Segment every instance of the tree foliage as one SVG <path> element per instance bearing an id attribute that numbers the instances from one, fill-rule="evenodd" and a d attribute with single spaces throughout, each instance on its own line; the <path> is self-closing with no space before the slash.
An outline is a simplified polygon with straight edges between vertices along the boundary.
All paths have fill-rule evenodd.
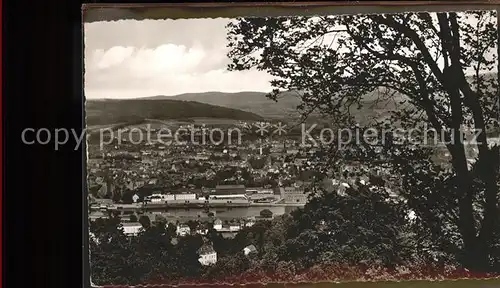
<path id="1" fill-rule="evenodd" d="M 353 173 L 360 177 L 378 168 L 386 172 L 393 190 L 406 200 L 408 205 L 417 215 L 416 227 L 421 248 L 447 254 L 469 268 L 479 270 L 499 269 L 494 251 L 498 222 L 498 146 L 492 146 L 486 132 L 497 125 L 498 111 L 498 73 L 490 73 L 498 68 L 498 34 L 495 11 L 457 13 L 414 13 L 383 15 L 239 19 L 229 24 L 230 70 L 258 69 L 275 76 L 272 84 L 276 89 L 268 96 L 279 101 L 280 91 L 295 90 L 302 101 L 298 108 L 306 118 L 312 111 L 317 111 L 335 121 L 335 126 L 363 132 L 374 127 L 377 134 L 340 146 L 336 140 L 323 146 L 330 156 L 318 159 L 315 169 L 325 173 L 341 165 L 359 164 Z M 377 113 L 362 121 L 353 117 L 357 109 L 368 104 Z M 475 142 L 464 144 L 463 130 L 479 131 Z M 449 155 L 445 163 L 436 163 L 434 157 L 438 149 L 445 149 Z M 477 151 L 473 161 L 469 160 L 468 147 Z M 435 141 L 425 132 L 430 130 L 443 141 Z M 421 129 L 410 134 L 401 132 L 416 127 Z"/>
<path id="2" fill-rule="evenodd" d="M 272 218 L 273 214 L 271 210 L 267 209 L 263 209 L 263 210 L 259 212 L 261 213 L 259 213 L 261 217 L 266 218 Z"/>

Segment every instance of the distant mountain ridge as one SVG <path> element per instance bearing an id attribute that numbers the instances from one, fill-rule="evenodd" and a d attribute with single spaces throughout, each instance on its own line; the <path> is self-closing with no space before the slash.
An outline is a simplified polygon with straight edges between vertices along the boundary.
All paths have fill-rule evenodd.
<path id="1" fill-rule="evenodd" d="M 86 108 L 87 125 L 100 125 L 121 123 L 136 122 L 147 119 L 167 120 L 172 119 L 209 118 L 216 118 L 238 120 L 249 120 L 256 121 L 264 119 L 261 116 L 250 112 L 192 101 L 186 101 L 171 99 L 159 99 L 154 101 L 142 98 L 142 99 L 115 100 L 117 99 L 86 100 Z"/>
<path id="2" fill-rule="evenodd" d="M 194 101 L 214 105 L 222 106 L 254 113 L 262 116 L 267 119 L 292 119 L 297 120 L 301 117 L 297 108 L 301 101 L 298 93 L 293 91 L 282 92 L 279 96 L 278 103 L 266 97 L 268 93 L 262 92 L 254 92 L 246 91 L 233 93 L 217 92 L 188 93 L 171 96 L 157 96 L 142 98 L 140 99 L 149 99 L 155 101 L 165 99 L 174 99 L 188 101 Z M 357 117 L 361 121 L 384 114 L 390 108 L 394 108 L 393 104 L 385 102 L 376 104 L 375 97 L 376 92 L 365 95 L 364 105 L 361 109 L 351 108 L 351 113 Z M 318 120 L 318 115 L 312 113 L 311 118 Z"/>
<path id="3" fill-rule="evenodd" d="M 233 109 L 239 112 L 229 118 L 235 117 L 242 120 L 253 120 L 259 117 L 267 119 L 299 119 L 300 116 L 297 107 L 301 102 L 298 92 L 288 91 L 281 93 L 277 102 L 267 98 L 267 93 L 263 92 L 247 91 L 231 93 L 225 92 L 213 92 L 187 93 L 171 96 L 167 96 L 161 95 L 141 98 L 137 98 L 133 100 L 120 100 L 123 101 L 141 101 L 152 102 L 146 105 L 154 106 L 159 103 L 158 107 L 155 107 L 157 113 L 165 113 L 158 110 L 160 106 L 164 107 L 161 101 L 181 101 L 195 102 L 200 104 L 216 106 L 220 108 Z M 401 108 L 399 102 L 405 98 L 403 95 L 396 93 L 388 100 L 378 101 L 379 96 L 378 91 L 374 91 L 365 95 L 361 101 L 363 105 L 358 109 L 354 106 L 350 108 L 350 112 L 359 122 L 363 123 L 374 118 L 379 119 L 387 117 L 389 111 Z M 173 110 L 174 114 L 180 117 L 188 118 L 195 112 L 183 110 L 187 116 L 182 116 L 176 108 L 171 108 L 165 107 L 168 111 Z M 487 78 L 498 77 L 496 72 L 482 74 Z M 127 111 L 133 114 L 133 109 Z M 105 102 L 107 101 L 101 100 L 96 102 Z M 313 118 L 319 118 L 315 114 Z M 121 114 L 125 115 L 123 110 Z M 251 119 L 240 119 L 245 118 Z"/>
<path id="4" fill-rule="evenodd" d="M 163 95 L 144 98 L 143 99 L 157 100 L 166 99 L 171 99 L 187 101 L 194 101 L 207 104 L 221 106 L 245 111 L 257 114 L 267 118 L 283 118 L 289 116 L 297 116 L 297 107 L 300 103 L 300 99 L 295 92 L 283 92 L 278 102 L 276 102 L 266 97 L 267 93 L 263 92 L 244 91 L 232 93 L 221 92 L 186 93 L 173 96 L 163 96 Z"/>

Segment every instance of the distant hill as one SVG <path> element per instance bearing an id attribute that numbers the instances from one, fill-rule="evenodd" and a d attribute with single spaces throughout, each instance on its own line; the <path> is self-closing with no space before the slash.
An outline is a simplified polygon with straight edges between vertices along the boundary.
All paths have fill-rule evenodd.
<path id="1" fill-rule="evenodd" d="M 208 104 L 215 105 L 251 112 L 262 116 L 266 118 L 275 118 L 296 117 L 297 113 L 297 107 L 300 103 L 300 100 L 295 92 L 286 92 L 281 95 L 278 102 L 271 100 L 266 97 L 266 93 L 260 92 L 239 92 L 235 93 L 213 92 L 205 92 L 203 93 L 189 93 L 172 96 L 156 96 L 147 98 L 156 100 L 161 99 L 172 99 L 188 101 L 195 101 Z"/>
<path id="2" fill-rule="evenodd" d="M 267 93 L 261 92 L 241 92 L 235 93 L 213 92 L 205 92 L 203 93 L 189 93 L 172 96 L 155 96 L 141 99 L 161 100 L 166 99 L 173 99 L 189 101 L 195 101 L 208 104 L 217 105 L 250 112 L 258 114 L 266 118 L 283 119 L 283 118 L 292 119 L 299 119 L 299 114 L 296 107 L 301 103 L 299 96 L 296 92 L 284 92 L 278 97 L 278 103 L 266 97 Z M 363 102 L 364 106 L 359 109 L 352 107 L 351 112 L 361 122 L 374 117 L 376 118 L 385 116 L 387 109 L 394 109 L 394 103 L 380 102 L 375 102 L 376 92 L 367 94 Z M 318 115 L 313 114 L 310 118 L 314 121 L 319 120 Z"/>
<path id="3" fill-rule="evenodd" d="M 125 101 L 152 101 L 148 105 L 156 106 L 157 101 L 172 101 L 176 100 L 187 101 L 195 101 L 201 103 L 220 106 L 232 109 L 237 109 L 239 117 L 255 119 L 256 114 L 268 119 L 281 119 L 294 120 L 299 119 L 299 114 L 296 107 L 302 102 L 297 92 L 290 91 L 281 93 L 277 102 L 266 97 L 267 93 L 261 92 L 256 92 L 246 91 L 244 92 L 231 93 L 219 92 L 188 93 L 172 96 L 155 96 Z M 365 123 L 375 118 L 379 120 L 388 116 L 390 111 L 400 109 L 402 105 L 409 105 L 408 103 L 400 104 L 401 100 L 405 97 L 397 93 L 393 94 L 389 100 L 379 101 L 381 91 L 374 91 L 365 95 L 361 102 L 363 106 L 353 105 L 350 109 L 350 113 L 361 123 Z M 325 117 L 312 114 L 310 121 L 328 121 Z M 485 73 L 485 78 L 489 79 L 498 77 L 496 73 Z M 181 117 L 184 112 L 180 113 L 175 108 L 174 112 Z M 249 115 L 240 114 L 245 112 L 250 113 Z M 122 115 L 126 115 L 123 110 Z M 133 113 L 128 116 L 132 117 Z"/>
<path id="4" fill-rule="evenodd" d="M 139 122 L 145 119 L 156 119 L 160 120 L 179 119 L 202 118 L 215 118 L 239 120 L 263 120 L 261 116 L 253 113 L 230 108 L 212 105 L 191 101 L 185 101 L 170 99 L 160 99 L 154 101 L 142 98 L 144 99 L 118 100 L 87 100 L 86 107 L 87 125 L 101 125 L 121 123 Z"/>

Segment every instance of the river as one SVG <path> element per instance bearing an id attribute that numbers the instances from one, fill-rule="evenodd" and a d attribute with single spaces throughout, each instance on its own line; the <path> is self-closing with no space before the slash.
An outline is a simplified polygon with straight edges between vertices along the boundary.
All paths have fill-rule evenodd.
<path id="1" fill-rule="evenodd" d="M 208 211 L 214 213 L 215 217 L 223 220 L 238 219 L 252 218 L 260 215 L 260 212 L 265 209 L 271 210 L 274 216 L 277 216 L 289 213 L 298 208 L 299 207 L 287 206 L 273 206 L 258 206 L 226 208 L 212 208 Z M 139 214 L 149 216 L 153 221 L 157 215 L 161 215 L 167 219 L 172 219 L 183 220 L 208 218 L 208 212 L 202 209 L 189 208 L 191 209 L 170 209 L 166 211 L 164 209 L 152 210 Z M 97 218 L 106 216 L 106 213 L 98 212 L 89 213 L 91 218 Z"/>

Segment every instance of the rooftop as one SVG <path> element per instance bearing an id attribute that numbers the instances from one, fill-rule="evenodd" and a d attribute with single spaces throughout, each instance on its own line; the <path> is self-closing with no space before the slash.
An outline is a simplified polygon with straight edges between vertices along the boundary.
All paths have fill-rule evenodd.
<path id="1" fill-rule="evenodd" d="M 124 222 L 120 224 L 125 227 L 125 226 L 128 227 L 134 227 L 138 226 L 142 227 L 142 225 L 138 222 Z"/>
<path id="2" fill-rule="evenodd" d="M 252 244 L 250 245 L 245 247 L 244 249 L 245 251 L 246 249 L 245 254 L 254 253 L 252 252 L 257 252 L 257 251 L 256 247 Z"/>
<path id="3" fill-rule="evenodd" d="M 202 245 L 198 250 L 198 253 L 201 254 L 210 254 L 216 252 L 212 246 L 213 245 L 206 244 Z"/>
<path id="4" fill-rule="evenodd" d="M 216 189 L 245 189 L 245 186 L 243 185 L 218 185 L 217 184 Z"/>

